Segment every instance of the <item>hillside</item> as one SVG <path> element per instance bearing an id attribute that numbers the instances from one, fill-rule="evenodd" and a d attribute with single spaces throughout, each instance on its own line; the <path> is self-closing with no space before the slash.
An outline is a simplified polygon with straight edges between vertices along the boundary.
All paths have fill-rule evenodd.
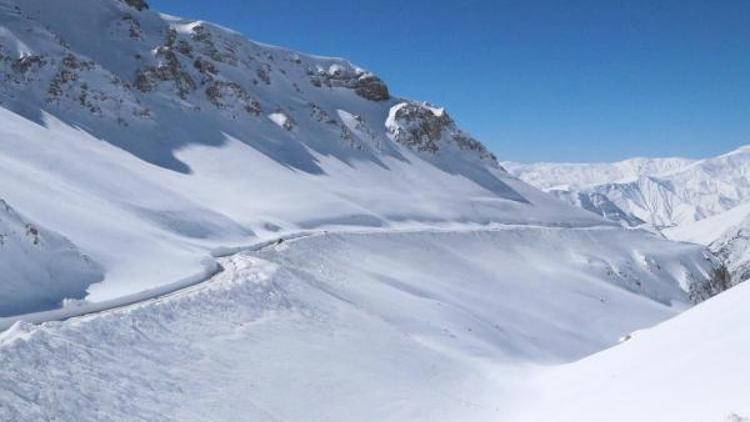
<path id="1" fill-rule="evenodd" d="M 560 204 L 505 173 L 485 147 L 458 128 L 446 110 L 394 96 L 377 76 L 342 59 L 312 56 L 253 42 L 237 33 L 205 22 L 167 16 L 120 1 L 78 0 L 54 4 L 40 0 L 2 0 L 0 10 L 0 75 L 6 80 L 0 87 L 0 188 L 8 201 L 30 218 L 68 237 L 105 270 L 105 280 L 89 288 L 88 300 L 103 301 L 205 273 L 215 248 L 254 243 L 257 239 L 321 227 L 404 227 L 461 224 L 486 225 L 492 223 L 580 226 L 602 224 L 600 219 Z"/>
<path id="2" fill-rule="evenodd" d="M 606 210 L 605 218 L 559 200 L 509 173 L 483 144 L 461 129 L 444 107 L 398 97 L 380 77 L 343 59 L 309 55 L 248 40 L 244 35 L 208 22 L 158 14 L 143 0 L 0 0 L 0 194 L 11 206 L 0 210 L 0 420 L 17 422 L 172 421 L 504 421 L 529 414 L 539 402 L 568 411 L 564 387 L 555 397 L 535 382 L 608 352 L 624 336 L 671 319 L 728 287 L 722 265 L 705 246 L 667 240 L 659 234 L 619 224 L 611 215 L 641 225 L 644 215 L 605 195 L 571 196 L 580 205 Z M 630 177 L 641 170 L 682 172 L 700 164 L 677 160 L 625 164 L 594 171 L 574 170 L 588 182 L 611 176 Z M 740 411 L 732 397 L 708 410 L 726 414 Z M 663 349 L 651 366 L 680 357 Z M 574 385 L 589 392 L 597 386 L 594 380 Z M 672 332 L 666 345 L 681 344 Z"/>
<path id="3" fill-rule="evenodd" d="M 700 248 L 614 227 L 564 228 L 509 227 L 495 230 L 374 232 L 354 234 L 320 234 L 221 259 L 225 271 L 208 282 L 177 294 L 96 315 L 37 326 L 19 322 L 0 337 L 0 358 L 4 382 L 0 384 L 0 419 L 20 421 L 54 420 L 82 422 L 102 420 L 215 421 L 253 420 L 258 421 L 498 421 L 531 411 L 523 406 L 540 393 L 526 388 L 531 377 L 616 344 L 619 337 L 670 318 L 691 305 L 683 284 L 704 277 L 711 267 Z"/>
<path id="4" fill-rule="evenodd" d="M 81 299 L 86 296 L 86 290 L 89 286 L 102 280 L 103 276 L 101 269 L 67 239 L 20 216 L 9 204 L 0 199 L 0 317 L 12 315 L 25 311 L 41 311 L 61 306 L 62 298 Z"/>

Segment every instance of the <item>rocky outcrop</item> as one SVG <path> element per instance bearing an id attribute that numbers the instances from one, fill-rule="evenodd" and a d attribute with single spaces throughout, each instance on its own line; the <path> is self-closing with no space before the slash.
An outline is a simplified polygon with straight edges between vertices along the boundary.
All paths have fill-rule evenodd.
<path id="1" fill-rule="evenodd" d="M 724 264 L 719 264 L 708 279 L 703 282 L 695 282 L 691 284 L 689 293 L 691 301 L 696 304 L 704 301 L 723 292 L 736 285 L 737 283 Z"/>
<path id="2" fill-rule="evenodd" d="M 216 107 L 222 109 L 240 108 L 246 112 L 255 116 L 259 115 L 262 111 L 260 103 L 254 99 L 238 84 L 233 82 L 215 81 L 208 86 L 205 91 L 208 100 Z"/>
<path id="3" fill-rule="evenodd" d="M 138 10 L 139 11 L 141 11 L 149 9 L 149 7 L 148 3 L 144 0 L 123 0 L 126 4 Z"/>
<path id="4" fill-rule="evenodd" d="M 340 65 L 333 65 L 326 69 L 308 69 L 307 73 L 310 77 L 311 85 L 318 87 L 326 86 L 329 87 L 342 87 L 354 90 L 356 94 L 363 98 L 373 101 L 384 101 L 390 99 L 390 94 L 387 85 L 379 78 L 373 74 L 358 68 L 351 67 L 347 67 Z"/>
<path id="5" fill-rule="evenodd" d="M 185 71 L 176 53 L 176 31 L 170 29 L 165 44 L 156 49 L 156 57 L 161 59 L 163 62 L 156 66 L 152 66 L 141 69 L 137 72 L 135 80 L 135 86 L 142 92 L 151 92 L 159 82 L 172 81 L 179 96 L 184 99 L 191 92 L 195 90 L 197 86 L 195 82 L 189 73 Z"/>
<path id="6" fill-rule="evenodd" d="M 447 147 L 452 146 L 464 151 L 469 151 L 482 160 L 497 165 L 496 157 L 492 154 L 478 141 L 458 129 L 453 120 L 444 109 L 433 107 L 425 103 L 403 102 L 391 108 L 386 124 L 387 129 L 395 141 L 414 150 L 435 155 Z"/>

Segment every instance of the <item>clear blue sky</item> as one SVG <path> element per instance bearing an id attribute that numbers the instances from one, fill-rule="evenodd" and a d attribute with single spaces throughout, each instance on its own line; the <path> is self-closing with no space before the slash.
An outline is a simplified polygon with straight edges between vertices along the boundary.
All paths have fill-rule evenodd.
<path id="1" fill-rule="evenodd" d="M 525 161 L 607 161 L 636 155 L 653 156 L 674 155 L 700 157 L 722 153 L 750 141 L 750 0 L 577 0 L 561 1 L 529 0 L 325 0 L 226 0 L 210 2 L 203 0 L 150 0 L 152 7 L 163 12 L 213 21 L 246 33 L 252 39 L 312 53 L 345 57 L 379 74 L 397 95 L 444 105 L 463 127 L 487 144 L 502 159 Z"/>

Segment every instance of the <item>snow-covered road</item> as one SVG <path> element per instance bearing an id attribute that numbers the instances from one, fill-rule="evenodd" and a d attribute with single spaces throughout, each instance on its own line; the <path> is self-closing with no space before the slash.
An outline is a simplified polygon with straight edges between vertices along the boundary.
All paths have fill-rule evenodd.
<path id="1" fill-rule="evenodd" d="M 68 306 L 53 310 L 0 318 L 0 331 L 7 330 L 14 324 L 20 321 L 37 324 L 52 321 L 60 321 L 76 317 L 113 310 L 124 307 L 140 304 L 170 296 L 193 288 L 198 285 L 209 281 L 218 274 L 225 270 L 217 259 L 205 259 L 204 264 L 204 269 L 195 275 L 151 289 L 109 300 L 94 303 L 82 301 L 76 302 L 70 302 Z M 247 246 L 237 247 L 226 247 L 218 248 L 211 254 L 216 258 L 220 258 L 243 252 L 257 251 L 287 241 L 292 241 L 326 232 L 301 231 L 296 233 L 292 233 L 268 240 L 262 240 Z"/>

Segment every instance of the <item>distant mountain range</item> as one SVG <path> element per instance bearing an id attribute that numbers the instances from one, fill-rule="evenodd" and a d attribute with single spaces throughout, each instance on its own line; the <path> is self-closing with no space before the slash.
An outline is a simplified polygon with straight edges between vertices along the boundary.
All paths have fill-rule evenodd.
<path id="1" fill-rule="evenodd" d="M 699 160 L 679 158 L 636 158 L 613 163 L 552 163 L 522 164 L 510 162 L 501 163 L 509 172 L 567 202 L 627 226 L 637 226 L 659 231 L 669 238 L 706 244 L 725 261 L 729 269 L 740 282 L 750 277 L 750 251 L 746 243 L 746 233 L 750 227 L 750 146 L 745 146 L 720 156 Z"/>

